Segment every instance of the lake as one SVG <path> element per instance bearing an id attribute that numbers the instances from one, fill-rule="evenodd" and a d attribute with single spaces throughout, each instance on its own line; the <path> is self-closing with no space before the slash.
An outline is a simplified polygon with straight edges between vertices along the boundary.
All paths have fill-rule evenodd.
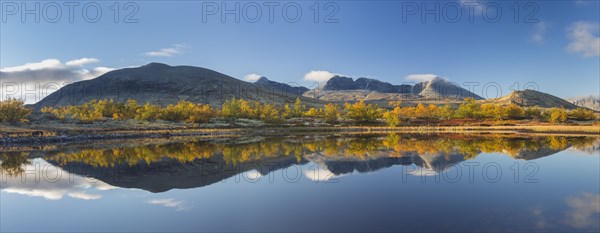
<path id="1" fill-rule="evenodd" d="M 2 232 L 143 231 L 392 231 L 600 231 L 600 138 L 580 136 L 545 136 L 510 134 L 340 134 L 336 135 L 294 135 L 274 137 L 199 138 L 187 137 L 146 140 L 119 140 L 90 143 L 48 145 L 43 146 L 0 148 L 2 166 L 0 228 Z"/>

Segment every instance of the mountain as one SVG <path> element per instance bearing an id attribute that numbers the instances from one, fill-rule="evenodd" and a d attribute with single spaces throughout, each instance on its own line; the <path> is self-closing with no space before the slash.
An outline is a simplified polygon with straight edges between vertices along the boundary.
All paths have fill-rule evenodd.
<path id="1" fill-rule="evenodd" d="M 297 95 L 273 90 L 264 86 L 242 81 L 221 73 L 208 69 L 190 66 L 171 66 L 159 63 L 151 63 L 140 67 L 119 69 L 109 72 L 94 79 L 77 82 L 67 85 L 33 105 L 36 110 L 46 106 L 53 106 L 78 105 L 94 99 L 113 99 L 117 101 L 124 101 L 128 99 L 134 99 L 141 103 L 150 103 L 164 105 L 172 104 L 182 100 L 210 104 L 219 107 L 224 101 L 233 97 L 278 104 L 291 103 L 296 99 Z M 302 99 L 309 106 L 319 105 L 314 100 L 307 98 Z"/>
<path id="2" fill-rule="evenodd" d="M 62 164 L 52 160 L 48 160 L 49 163 L 57 167 L 68 168 L 71 173 L 83 176 L 90 176 L 112 186 L 127 188 L 135 188 L 145 190 L 154 193 L 166 192 L 172 189 L 186 189 L 202 187 L 216 183 L 254 169 L 262 175 L 260 176 L 266 176 L 271 172 L 294 165 L 300 165 L 305 164 L 309 161 L 304 160 L 298 161 L 295 156 L 284 156 L 273 158 L 266 158 L 263 160 L 238 164 L 227 164 L 224 160 L 222 156 L 218 155 L 207 159 L 199 159 L 184 163 L 175 159 L 164 159 L 151 163 L 141 162 L 132 166 L 131 164 L 118 164 L 113 167 L 96 166 L 78 162 L 69 162 Z"/>
<path id="3" fill-rule="evenodd" d="M 574 109 L 578 108 L 578 106 L 565 100 L 555 96 L 545 93 L 533 90 L 524 90 L 522 91 L 514 91 L 507 95 L 502 97 L 483 101 L 498 104 L 515 104 L 524 107 L 533 107 L 535 106 L 543 108 L 557 108 Z"/>
<path id="4" fill-rule="evenodd" d="M 569 99 L 570 102 L 578 106 L 588 108 L 596 111 L 600 111 L 600 96 L 589 96 L 585 97 L 572 99 Z"/>
<path id="5" fill-rule="evenodd" d="M 479 100 L 485 99 L 480 96 L 473 93 L 465 89 L 454 83 L 450 82 L 445 79 L 436 76 L 433 80 L 418 83 L 412 88 L 412 93 L 423 97 L 427 99 L 440 99 L 444 98 L 459 99 L 463 99 L 469 97 Z"/>
<path id="6" fill-rule="evenodd" d="M 124 161 L 120 161 L 110 166 L 99 166 L 82 162 L 72 161 L 65 162 L 52 159 L 46 152 L 44 160 L 73 174 L 81 176 L 94 178 L 112 186 L 124 188 L 133 188 L 145 190 L 155 193 L 165 192 L 174 189 L 186 189 L 204 187 L 245 173 L 254 170 L 263 177 L 267 177 L 272 173 L 293 166 L 305 165 L 311 162 L 318 165 L 319 170 L 309 170 L 303 174 L 312 179 L 317 178 L 321 181 L 339 176 L 356 172 L 361 173 L 369 173 L 400 165 L 410 174 L 420 176 L 425 172 L 425 174 L 436 174 L 447 171 L 466 160 L 467 155 L 459 150 L 422 153 L 410 150 L 403 151 L 401 156 L 392 156 L 396 151 L 389 149 L 373 150 L 359 156 L 352 156 L 344 152 L 345 148 L 337 148 L 337 150 L 326 153 L 321 150 L 299 156 L 287 156 L 282 152 L 276 157 L 265 156 L 255 160 L 233 164 L 227 162 L 222 152 L 217 152 L 208 157 L 185 162 L 172 158 L 165 158 L 149 163 L 142 161 L 134 164 Z M 502 151 L 516 159 L 533 160 L 551 155 L 561 151 L 560 149 L 553 149 L 546 145 L 542 147 L 522 148 L 515 153 L 511 151 Z M 592 154 L 597 151 L 598 145 L 594 143 L 589 150 Z M 410 168 L 411 164 L 423 170 Z M 284 147 L 276 147 L 283 151 Z"/>
<path id="7" fill-rule="evenodd" d="M 354 79 L 347 77 L 335 76 L 328 80 L 324 87 L 320 90 L 312 90 L 304 94 L 304 96 L 315 98 L 326 101 L 355 101 L 359 100 L 376 101 L 387 101 L 400 100 L 409 102 L 412 101 L 445 101 L 452 100 L 461 101 L 467 97 L 471 97 L 481 101 L 483 98 L 461 87 L 442 78 L 437 77 L 432 80 L 418 83 L 413 86 L 405 84 L 399 85 L 395 85 L 374 79 L 362 78 Z"/>
<path id="8" fill-rule="evenodd" d="M 359 78 L 356 80 L 351 79 L 353 78 L 339 76 L 335 76 L 329 79 L 323 88 L 323 90 L 331 91 L 350 90 L 366 90 L 375 91 L 383 93 L 411 93 L 411 85 L 393 85 L 389 83 L 380 81 L 375 79 L 363 78 Z"/>
<path id="9" fill-rule="evenodd" d="M 274 81 L 270 80 L 267 78 L 263 76 L 258 79 L 258 80 L 253 83 L 256 85 L 261 86 L 275 90 L 279 91 L 283 93 L 287 93 L 297 95 L 301 95 L 309 90 L 308 88 L 301 86 L 293 86 L 285 83 L 281 83 Z"/>
<path id="10" fill-rule="evenodd" d="M 408 166 L 413 164 L 421 168 L 437 172 L 441 172 L 463 161 L 466 155 L 455 152 L 448 153 L 444 152 L 429 154 L 420 154 L 414 151 L 406 152 L 401 157 L 390 156 L 390 150 L 379 150 L 366 153 L 364 157 L 354 156 L 332 155 L 325 155 L 320 152 L 305 155 L 304 158 L 316 164 L 337 176 L 354 172 L 364 173 L 371 172 L 391 167 L 397 165 L 401 165 Z"/>

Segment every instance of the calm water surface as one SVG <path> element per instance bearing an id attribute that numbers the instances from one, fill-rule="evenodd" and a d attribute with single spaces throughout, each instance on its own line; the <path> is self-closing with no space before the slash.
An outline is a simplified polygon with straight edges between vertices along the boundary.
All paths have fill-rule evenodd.
<path id="1" fill-rule="evenodd" d="M 0 228 L 1 232 L 20 231 L 243 231 L 573 231 L 600 231 L 600 141 L 594 137 L 497 135 L 388 135 L 327 136 L 291 136 L 272 138 L 201 139 L 195 138 L 119 141 L 77 145 L 54 145 L 35 148 L 0 148 L 2 166 Z"/>

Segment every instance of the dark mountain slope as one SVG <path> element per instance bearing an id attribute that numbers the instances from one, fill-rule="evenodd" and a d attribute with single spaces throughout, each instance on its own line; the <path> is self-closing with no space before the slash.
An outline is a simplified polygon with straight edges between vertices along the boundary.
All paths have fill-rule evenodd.
<path id="1" fill-rule="evenodd" d="M 264 76 L 253 83 L 256 85 L 261 86 L 279 91 L 283 93 L 287 93 L 301 96 L 301 95 L 306 92 L 310 90 L 309 89 L 305 87 L 296 85 L 293 86 L 285 83 L 282 83 L 270 80 Z"/>
<path id="2" fill-rule="evenodd" d="M 366 90 L 375 91 L 383 93 L 411 93 L 411 85 L 395 85 L 385 82 L 380 81 L 375 79 L 363 78 L 359 78 L 355 80 L 351 78 L 339 76 L 334 76 L 333 78 L 329 79 L 323 89 L 329 91 L 352 90 Z"/>
<path id="3" fill-rule="evenodd" d="M 78 105 L 94 99 L 113 99 L 117 101 L 124 101 L 128 99 L 134 99 L 141 103 L 146 102 L 163 105 L 172 104 L 182 100 L 204 103 L 208 103 L 215 106 L 220 106 L 224 101 L 233 97 L 259 101 L 265 103 L 271 103 L 280 104 L 293 102 L 297 96 L 296 94 L 278 91 L 262 86 L 242 81 L 221 73 L 208 69 L 190 66 L 173 66 L 157 63 L 151 63 L 140 67 L 122 69 L 109 72 L 94 79 L 82 81 L 67 85 L 33 105 L 36 109 L 46 106 L 53 106 Z M 319 104 L 308 98 L 302 98 L 309 105 Z"/>

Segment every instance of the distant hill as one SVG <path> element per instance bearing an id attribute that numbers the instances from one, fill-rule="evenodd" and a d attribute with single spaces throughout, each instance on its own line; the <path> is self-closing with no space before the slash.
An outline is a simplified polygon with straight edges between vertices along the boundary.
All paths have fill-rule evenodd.
<path id="1" fill-rule="evenodd" d="M 147 102 L 162 105 L 174 104 L 180 100 L 185 100 L 219 106 L 226 100 L 234 97 L 274 104 L 292 103 L 298 95 L 294 93 L 287 93 L 280 91 L 275 91 L 271 88 L 242 81 L 221 73 L 208 69 L 190 66 L 173 66 L 157 63 L 151 63 L 140 67 L 120 69 L 109 72 L 94 79 L 82 81 L 70 84 L 60 89 L 32 106 L 36 109 L 46 106 L 53 106 L 78 105 L 94 99 L 113 99 L 117 101 L 124 101 L 131 98 L 141 103 Z M 302 99 L 309 106 L 318 106 L 318 103 L 309 98 Z"/>
<path id="2" fill-rule="evenodd" d="M 267 78 L 263 76 L 264 77 L 261 77 L 256 81 L 253 83 L 256 85 L 274 89 L 282 92 L 285 93 L 293 94 L 301 96 L 301 95 L 310 90 L 307 88 L 302 86 L 296 85 L 293 86 L 285 83 L 282 83 L 270 80 Z"/>
<path id="3" fill-rule="evenodd" d="M 350 90 L 366 90 L 375 91 L 383 93 L 401 93 L 406 94 L 411 93 L 412 87 L 409 85 L 393 85 L 389 83 L 380 81 L 375 79 L 361 78 L 354 80 L 351 78 L 339 76 L 335 76 L 329 79 L 323 88 L 323 90 L 331 91 Z"/>
<path id="4" fill-rule="evenodd" d="M 334 76 L 326 84 L 321 90 L 312 90 L 304 94 L 304 96 L 315 98 L 326 101 L 358 101 L 356 100 L 387 101 L 399 100 L 406 101 L 417 101 L 434 100 L 443 101 L 462 100 L 467 97 L 471 97 L 480 100 L 483 98 L 457 85 L 439 77 L 428 81 L 418 83 L 413 86 L 405 84 L 401 85 L 395 85 L 377 80 L 373 79 L 361 78 L 354 80 L 348 77 Z"/>
<path id="5" fill-rule="evenodd" d="M 524 90 L 522 91 L 514 91 L 507 95 L 502 97 L 483 101 L 486 102 L 505 105 L 508 104 L 515 104 L 524 107 L 533 107 L 535 106 L 543 108 L 557 108 L 574 109 L 578 108 L 578 106 L 565 100 L 555 96 L 545 93 L 533 90 Z"/>
<path id="6" fill-rule="evenodd" d="M 596 111 L 600 111 L 600 96 L 588 96 L 586 97 L 570 99 L 569 100 L 570 102 L 578 106 L 588 108 Z"/>

